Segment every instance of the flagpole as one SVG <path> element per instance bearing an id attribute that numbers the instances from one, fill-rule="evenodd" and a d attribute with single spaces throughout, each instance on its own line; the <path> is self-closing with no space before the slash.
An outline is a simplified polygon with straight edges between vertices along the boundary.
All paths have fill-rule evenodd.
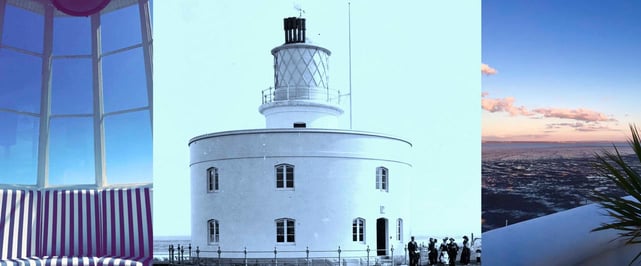
<path id="1" fill-rule="evenodd" d="M 348 36 L 349 56 L 349 103 L 350 123 L 350 129 L 352 129 L 352 73 L 351 52 L 351 2 L 348 2 L 348 32 L 349 38 Z"/>

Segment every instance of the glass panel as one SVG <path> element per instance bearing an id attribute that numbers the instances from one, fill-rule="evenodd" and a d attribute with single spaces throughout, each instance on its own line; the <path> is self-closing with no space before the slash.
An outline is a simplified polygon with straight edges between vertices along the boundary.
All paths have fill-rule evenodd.
<path id="1" fill-rule="evenodd" d="M 49 184 L 54 186 L 61 185 L 90 184 L 95 184 L 95 171 L 93 127 L 92 118 L 81 117 L 83 118 L 52 118 L 50 126 L 50 147 Z"/>
<path id="2" fill-rule="evenodd" d="M 152 141 L 149 110 L 115 115 L 106 117 L 104 126 L 105 130 L 105 142 L 106 168 L 107 180 L 109 184 L 142 183 L 148 183 L 152 182 Z"/>
<path id="3" fill-rule="evenodd" d="M 52 65 L 52 103 L 51 108 L 52 114 L 91 114 L 93 109 L 92 70 L 91 59 L 54 59 Z"/>
<path id="4" fill-rule="evenodd" d="M 42 60 L 38 57 L 24 54 L 5 49 L 0 49 L 0 108 L 4 108 L 35 113 L 39 113 L 40 105 L 41 80 L 42 72 L 41 74 Z"/>
<path id="5" fill-rule="evenodd" d="M 294 179 L 293 172 L 294 168 L 290 166 L 286 166 L 286 170 L 287 176 L 286 178 L 287 182 L 286 187 L 291 188 L 295 187 L 294 186 Z"/>
<path id="6" fill-rule="evenodd" d="M 141 43 L 141 30 L 139 14 L 139 7 L 137 3 L 128 7 L 107 13 L 101 17 L 102 52 L 107 52 Z"/>
<path id="7" fill-rule="evenodd" d="M 276 222 L 277 230 L 276 235 L 277 233 L 277 242 L 284 242 L 284 222 L 281 220 Z"/>
<path id="8" fill-rule="evenodd" d="M 276 173 L 277 181 L 276 179 L 277 184 L 277 188 L 282 188 L 283 186 L 284 181 L 283 179 L 284 173 L 283 175 L 284 166 L 277 166 L 276 169 Z"/>
<path id="9" fill-rule="evenodd" d="M 91 22 L 90 17 L 57 17 L 54 19 L 53 52 L 54 55 L 91 55 Z"/>
<path id="10" fill-rule="evenodd" d="M 2 42 L 4 45 L 8 45 L 35 52 L 42 53 L 43 48 L 44 28 L 44 16 L 42 15 L 9 5 L 6 6 L 3 34 L 2 37 Z"/>
<path id="11" fill-rule="evenodd" d="M 0 111 L 0 184 L 20 184 L 35 185 L 37 181 L 38 141 L 39 119 L 36 117 Z"/>
<path id="12" fill-rule="evenodd" d="M 143 57 L 143 53 L 141 48 L 137 48 L 108 56 L 103 58 L 103 80 L 104 102 L 104 112 L 111 112 L 120 110 L 140 107 L 144 107 L 148 105 L 147 97 L 146 78 Z"/>

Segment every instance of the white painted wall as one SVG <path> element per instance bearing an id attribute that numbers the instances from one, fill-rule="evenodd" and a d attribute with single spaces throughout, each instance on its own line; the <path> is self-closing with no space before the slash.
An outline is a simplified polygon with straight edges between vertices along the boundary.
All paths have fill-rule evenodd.
<path id="1" fill-rule="evenodd" d="M 338 118 L 343 113 L 342 109 L 334 105 L 304 101 L 286 101 L 282 102 L 274 102 L 261 105 L 259 111 L 265 116 L 267 128 L 292 128 L 294 123 L 306 123 L 306 128 L 328 128 L 333 129 L 338 128 Z"/>
<path id="2" fill-rule="evenodd" d="M 594 232 L 589 232 L 603 223 L 610 222 L 609 217 L 603 215 L 604 211 L 596 204 L 592 204 L 526 221 L 486 232 L 482 235 L 484 242 L 482 257 L 483 263 L 489 265 L 627 265 L 640 249 L 639 245 L 625 246 L 623 241 L 619 240 L 611 241 L 617 237 L 618 232 L 613 230 Z"/>
<path id="3" fill-rule="evenodd" d="M 382 217 L 388 218 L 388 249 L 393 245 L 398 253 L 411 234 L 409 190 L 412 176 L 411 167 L 408 161 L 412 144 L 400 139 L 369 133 L 341 130 L 301 129 L 267 129 L 223 132 L 197 137 L 190 142 L 191 161 L 192 233 L 192 244 L 204 250 L 216 250 L 218 246 L 207 246 L 207 220 L 214 218 L 220 221 L 220 249 L 225 250 L 273 250 L 275 246 L 279 251 L 292 250 L 304 251 L 308 246 L 310 250 L 336 250 L 340 244 L 342 250 L 376 248 L 376 219 Z M 276 244 L 275 219 L 284 217 L 296 219 L 296 244 Z M 274 164 L 287 163 L 295 166 L 295 188 L 291 190 L 280 190 L 275 187 Z M 208 194 L 206 186 L 206 169 L 213 166 L 219 168 L 220 192 Z M 366 218 L 366 230 L 365 243 L 352 242 L 352 220 L 358 217 Z M 379 165 L 389 168 L 389 192 L 383 192 L 375 189 L 376 169 Z M 403 240 L 395 240 L 396 218 L 404 219 Z M 305 253 L 279 253 L 279 257 L 302 257 Z M 252 255 L 262 257 L 273 257 L 273 253 Z M 321 252 L 309 256 L 329 256 Z M 381 215 L 380 206 L 385 206 L 385 212 Z"/>

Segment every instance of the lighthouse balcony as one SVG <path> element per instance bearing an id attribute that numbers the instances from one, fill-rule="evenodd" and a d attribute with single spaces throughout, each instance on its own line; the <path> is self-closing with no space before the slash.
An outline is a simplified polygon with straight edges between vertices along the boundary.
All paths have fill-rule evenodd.
<path id="1" fill-rule="evenodd" d="M 340 91 L 326 88 L 302 86 L 299 87 L 295 86 L 289 86 L 287 87 L 280 87 L 275 89 L 271 87 L 262 91 L 262 104 L 284 101 L 310 101 L 323 103 L 336 104 L 336 105 L 340 104 Z"/>

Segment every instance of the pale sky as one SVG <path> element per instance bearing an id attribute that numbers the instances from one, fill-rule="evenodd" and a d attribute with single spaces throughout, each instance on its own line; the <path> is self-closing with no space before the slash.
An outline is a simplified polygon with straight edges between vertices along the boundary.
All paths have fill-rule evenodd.
<path id="1" fill-rule="evenodd" d="M 482 79 L 483 141 L 623 141 L 630 135 L 628 125 L 632 123 L 641 124 L 641 108 L 637 101 L 641 98 L 641 50 L 639 46 L 641 39 L 641 3 L 634 1 L 507 1 L 487 0 L 482 3 L 482 58 L 484 75 Z"/>
<path id="2" fill-rule="evenodd" d="M 413 143 L 414 189 L 406 193 L 414 193 L 412 234 L 430 236 L 480 234 L 481 199 L 480 192 L 480 138 L 481 132 L 479 102 L 481 74 L 477 71 L 481 56 L 480 1 L 457 2 L 445 1 L 351 1 L 353 111 L 353 129 L 383 133 L 401 137 Z M 273 58 L 269 50 L 284 43 L 283 18 L 300 15 L 293 6 L 300 5 L 307 20 L 307 35 L 316 43 L 332 51 L 330 59 L 330 87 L 348 93 L 348 1 L 194 1 L 157 1 L 154 7 L 154 235 L 190 235 L 189 157 L 188 140 L 195 136 L 218 131 L 265 128 L 265 119 L 258 111 L 261 100 L 261 91 L 273 85 Z M 345 103 L 345 112 L 340 122 L 344 127 L 349 128 L 349 109 Z"/>

